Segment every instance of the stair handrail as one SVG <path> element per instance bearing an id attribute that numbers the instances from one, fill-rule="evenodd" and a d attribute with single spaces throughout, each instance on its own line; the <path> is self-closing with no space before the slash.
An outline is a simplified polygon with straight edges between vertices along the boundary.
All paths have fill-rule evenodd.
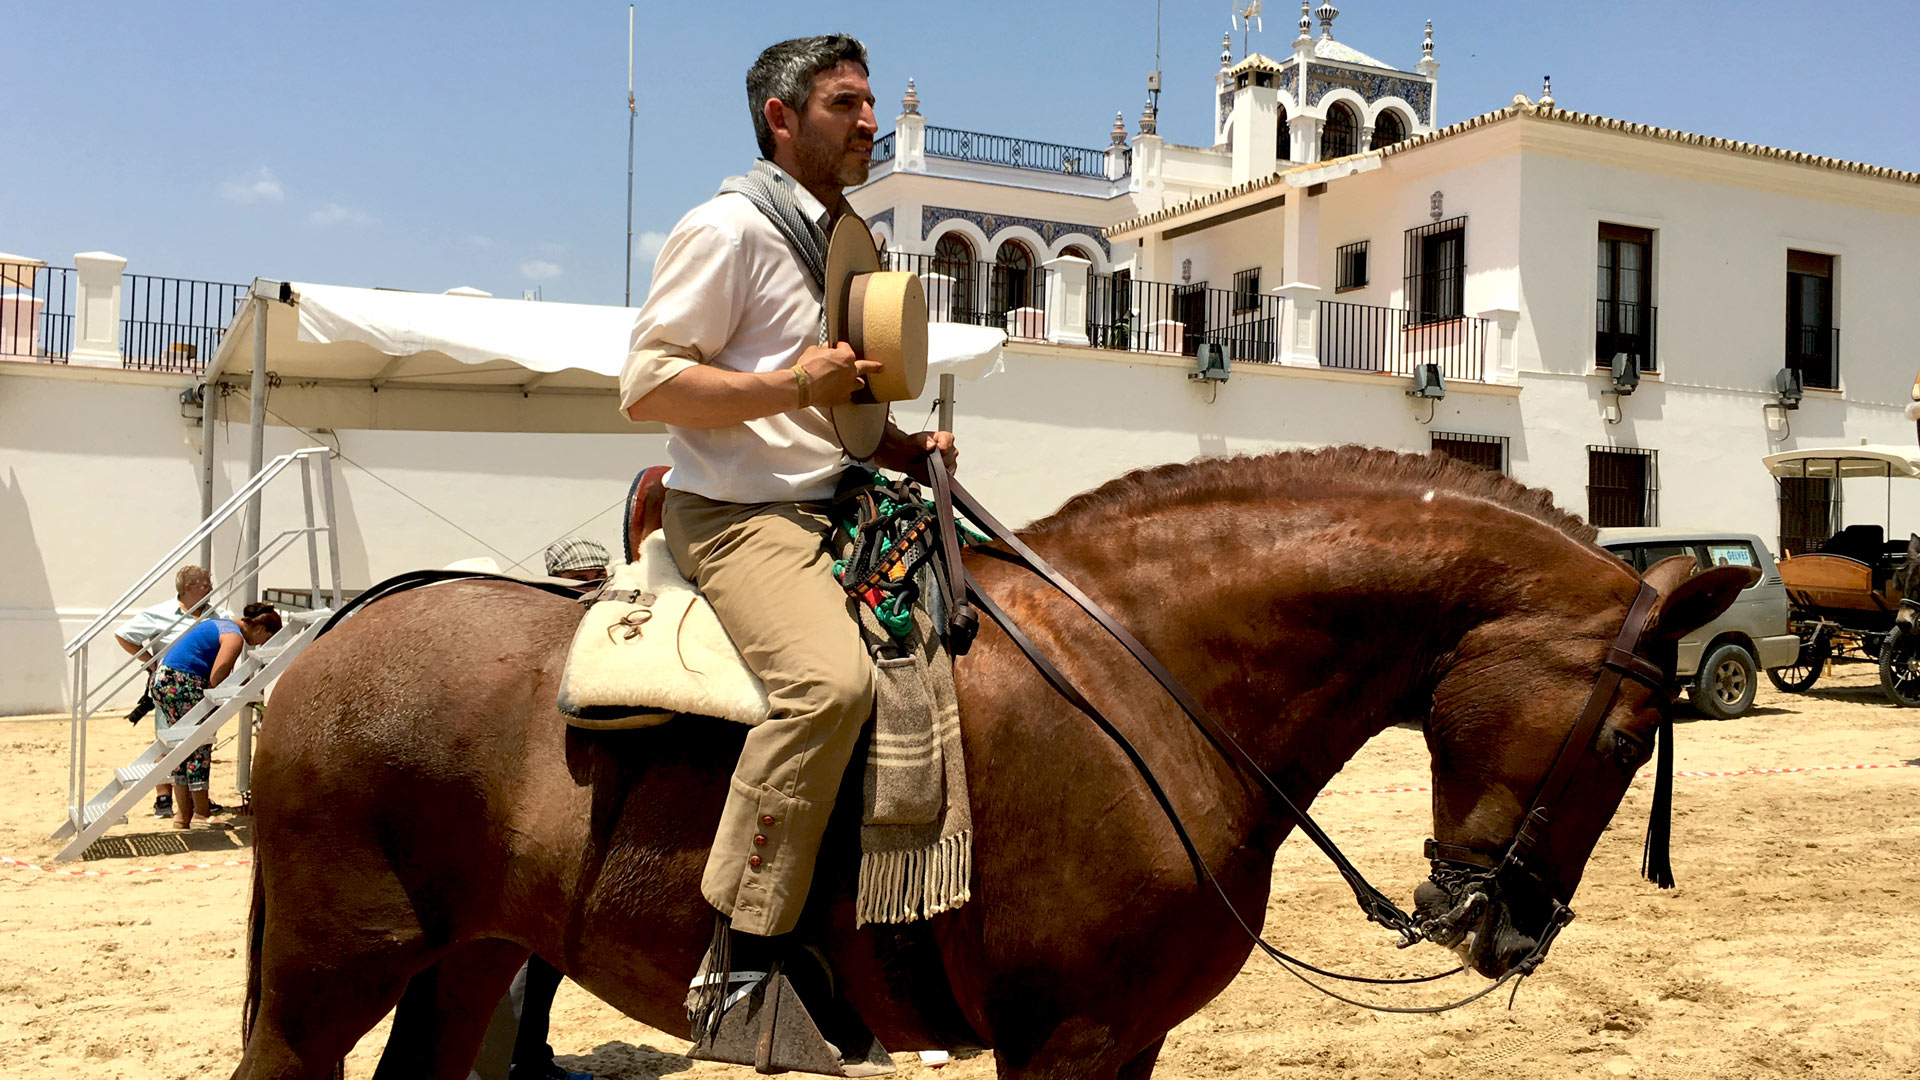
<path id="1" fill-rule="evenodd" d="M 202 603 L 199 616 L 189 622 L 211 617 L 238 592 L 245 579 L 243 572 L 256 565 L 263 566 L 291 547 L 298 538 L 312 535 L 326 526 L 314 528 L 292 529 L 285 530 L 262 542 L 260 550 L 247 559 L 241 561 L 225 577 L 222 584 L 214 589 Z M 89 673 L 85 711 L 90 715 L 98 710 L 92 703 L 96 695 L 104 701 L 124 690 L 139 673 L 149 672 L 161 663 L 161 654 L 151 654 L 144 660 L 137 655 L 130 655 L 111 671 L 97 681 Z"/>
<path id="2" fill-rule="evenodd" d="M 198 544 L 240 509 L 270 481 L 300 459 L 313 455 L 331 453 L 330 449 L 323 446 L 303 448 L 275 457 L 173 549 L 164 556 L 126 592 L 64 646 L 65 655 L 70 658 L 94 639 L 102 629 L 114 623 L 149 589 L 177 564 L 187 551 Z"/>

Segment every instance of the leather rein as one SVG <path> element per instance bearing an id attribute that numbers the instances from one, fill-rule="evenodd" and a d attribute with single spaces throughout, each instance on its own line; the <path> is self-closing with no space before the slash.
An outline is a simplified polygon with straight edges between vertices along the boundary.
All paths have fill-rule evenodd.
<path id="1" fill-rule="evenodd" d="M 964 653 L 978 624 L 970 603 L 984 610 L 1061 696 L 1089 719 L 1121 749 L 1169 820 L 1199 880 L 1209 883 L 1252 942 L 1302 982 L 1342 1002 L 1387 1013 L 1435 1013 L 1465 1005 L 1536 969 L 1556 935 L 1574 916 L 1569 906 L 1527 864 L 1550 830 L 1552 816 L 1583 759 L 1593 753 L 1594 737 L 1627 678 L 1665 691 L 1669 680 L 1661 668 L 1638 652 L 1658 593 L 1645 581 L 1604 660 L 1601 672 L 1512 840 L 1497 860 L 1468 848 L 1426 842 L 1435 880 L 1457 901 L 1449 912 L 1424 921 L 1404 911 L 1366 879 L 1307 812 L 1301 809 L 1225 728 L 1143 644 L 1102 607 L 1053 568 L 948 475 L 938 452 L 926 458 L 945 561 L 941 582 L 955 654 Z M 1495 981 L 1459 1001 L 1437 1006 L 1389 1007 L 1351 999 L 1322 986 L 1293 969 L 1297 967 L 1334 979 L 1381 986 L 1434 981 L 1464 971 L 1464 966 L 1433 975 L 1401 979 L 1368 978 L 1330 972 L 1290 956 L 1268 943 L 1242 916 L 1200 854 L 1164 788 L 1136 747 L 1033 642 L 962 564 L 954 514 L 956 507 L 988 536 L 1006 545 L 1015 561 L 1073 601 L 1151 675 L 1224 757 L 1273 795 L 1346 880 L 1366 918 L 1400 934 L 1401 949 L 1428 939 L 1448 946 L 1464 937 L 1472 912 L 1498 894 L 1501 882 L 1525 874 L 1553 901 L 1551 916 L 1533 951 Z M 1662 745 L 1662 776 L 1670 776 L 1670 731 Z"/>

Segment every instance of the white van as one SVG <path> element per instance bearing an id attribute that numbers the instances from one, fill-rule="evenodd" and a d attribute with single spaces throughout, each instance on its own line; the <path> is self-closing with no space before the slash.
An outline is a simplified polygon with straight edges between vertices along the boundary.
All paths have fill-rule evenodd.
<path id="1" fill-rule="evenodd" d="M 1762 574 L 1719 618 L 1688 635 L 1679 644 L 1676 674 L 1687 683 L 1690 700 L 1697 710 L 1710 717 L 1728 719 L 1744 714 L 1752 705 L 1760 671 L 1793 665 L 1798 657 L 1800 641 L 1789 629 L 1789 600 L 1774 560 L 1764 542 L 1753 534 L 1653 527 L 1600 529 L 1597 543 L 1643 573 L 1648 567 L 1676 555 L 1691 555 L 1702 568 L 1728 564 L 1758 567 Z"/>

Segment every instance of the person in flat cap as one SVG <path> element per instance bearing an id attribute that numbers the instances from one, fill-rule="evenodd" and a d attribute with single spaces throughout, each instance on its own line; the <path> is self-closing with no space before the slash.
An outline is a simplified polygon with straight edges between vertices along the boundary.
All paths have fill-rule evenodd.
<path id="1" fill-rule="evenodd" d="M 606 579 L 610 560 L 607 549 L 596 541 L 578 537 L 571 537 L 554 542 L 545 550 L 545 567 L 548 575 L 586 582 L 597 582 Z"/>
<path id="2" fill-rule="evenodd" d="M 622 380 L 621 409 L 634 421 L 661 421 L 669 433 L 663 531 L 677 566 L 701 589 L 769 696 L 771 715 L 747 734 L 703 876 L 702 890 L 724 927 L 707 959 L 730 955 L 733 973 L 757 970 L 801 952 L 790 936 L 805 904 L 821 839 L 857 739 L 873 708 L 872 661 L 859 633 L 855 609 L 830 570 L 838 548 L 827 512 L 843 472 L 856 462 L 897 471 L 933 451 L 952 469 L 957 455 L 949 431 L 904 432 L 890 423 L 885 402 L 918 395 L 925 359 L 925 302 L 917 280 L 853 286 L 834 276 L 843 237 L 866 250 L 864 270 L 877 270 L 871 235 L 841 193 L 867 179 L 876 127 L 864 45 L 845 34 L 782 41 L 763 51 L 747 73 L 746 89 L 761 158 L 675 225 L 657 258 L 650 294 L 639 314 Z M 917 335 L 920 371 L 902 370 L 882 352 L 911 356 Z M 694 1006 L 695 1042 L 719 1013 Z M 863 293 L 867 322 L 847 308 L 849 290 Z M 876 306 L 894 315 L 876 322 Z"/>

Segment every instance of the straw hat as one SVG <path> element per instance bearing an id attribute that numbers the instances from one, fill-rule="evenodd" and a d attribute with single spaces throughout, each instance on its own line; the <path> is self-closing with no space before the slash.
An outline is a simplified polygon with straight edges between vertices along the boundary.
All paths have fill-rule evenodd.
<path id="1" fill-rule="evenodd" d="M 928 350 L 928 309 L 921 280 L 909 271 L 881 271 L 879 257 L 868 228 L 856 214 L 845 213 L 834 226 L 827 254 L 825 300 L 828 343 L 848 342 L 858 357 L 884 365 L 870 374 L 850 404 L 831 406 L 827 411 L 842 446 L 856 459 L 869 459 L 879 447 L 888 419 L 890 402 L 917 399 L 925 384 Z"/>

